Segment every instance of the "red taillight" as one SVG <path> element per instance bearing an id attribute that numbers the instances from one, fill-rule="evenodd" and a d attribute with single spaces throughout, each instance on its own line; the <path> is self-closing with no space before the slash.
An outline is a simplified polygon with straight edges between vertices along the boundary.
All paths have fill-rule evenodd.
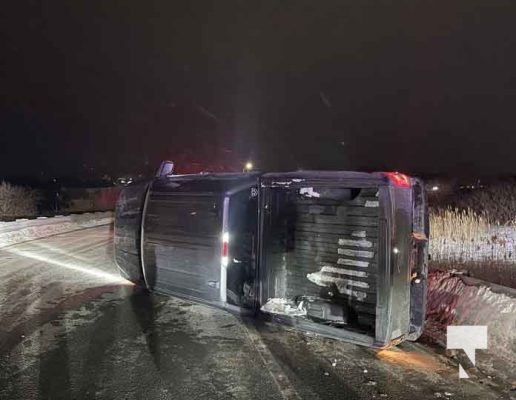
<path id="1" fill-rule="evenodd" d="M 229 235 L 226 231 L 223 235 L 222 247 L 221 256 L 221 262 L 223 266 L 227 266 L 228 264 L 229 258 L 228 260 L 229 254 Z"/>
<path id="2" fill-rule="evenodd" d="M 396 172 L 384 172 L 383 175 L 389 178 L 389 179 L 393 184 L 395 187 L 404 188 L 410 188 L 411 186 L 410 178 L 406 175 Z"/>

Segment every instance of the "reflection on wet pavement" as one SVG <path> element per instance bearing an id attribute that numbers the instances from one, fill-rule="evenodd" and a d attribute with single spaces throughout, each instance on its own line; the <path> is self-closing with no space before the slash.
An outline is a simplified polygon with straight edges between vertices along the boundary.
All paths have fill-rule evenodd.
<path id="1" fill-rule="evenodd" d="M 224 311 L 157 294 L 151 294 L 119 278 L 113 261 L 111 236 L 108 227 L 98 227 L 23 244 L 0 250 L 0 320 L 0 399 L 67 399 L 90 398 L 115 399 L 180 399 L 185 398 L 234 399 L 328 399 L 335 398 L 358 399 L 387 398 L 399 399 L 425 398 L 434 399 L 436 393 L 452 393 L 454 399 L 495 399 L 503 388 L 474 381 L 458 382 L 456 366 L 426 347 L 412 344 L 378 352 L 369 349 L 286 329 L 280 326 L 242 318 Z"/>

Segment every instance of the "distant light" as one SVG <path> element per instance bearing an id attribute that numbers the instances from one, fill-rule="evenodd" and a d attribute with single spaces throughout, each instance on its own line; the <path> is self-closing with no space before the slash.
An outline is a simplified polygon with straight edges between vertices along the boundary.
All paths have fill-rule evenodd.
<path id="1" fill-rule="evenodd" d="M 400 253 L 399 252 L 399 249 L 396 247 L 393 248 L 393 253 L 396 254 Z"/>
<path id="2" fill-rule="evenodd" d="M 430 189 L 433 191 L 438 191 L 439 189 L 439 187 L 438 186 L 434 186 Z"/>
<path id="3" fill-rule="evenodd" d="M 251 171 L 253 168 L 253 163 L 248 161 L 245 165 L 245 166 L 244 170 L 247 171 Z"/>

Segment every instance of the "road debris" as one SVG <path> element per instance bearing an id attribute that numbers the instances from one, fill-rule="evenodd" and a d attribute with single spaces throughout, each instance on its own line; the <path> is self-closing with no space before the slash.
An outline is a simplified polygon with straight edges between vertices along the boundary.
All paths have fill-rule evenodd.
<path id="1" fill-rule="evenodd" d="M 282 298 L 271 298 L 261 307 L 261 311 L 269 313 L 285 315 L 290 316 L 305 316 L 307 312 L 304 306 L 303 302 L 301 302 L 297 305 L 292 301 Z"/>

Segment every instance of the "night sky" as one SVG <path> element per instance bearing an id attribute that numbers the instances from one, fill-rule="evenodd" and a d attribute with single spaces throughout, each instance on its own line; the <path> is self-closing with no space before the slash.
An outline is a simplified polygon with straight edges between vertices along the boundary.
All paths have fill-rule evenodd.
<path id="1" fill-rule="evenodd" d="M 237 168 L 249 158 L 262 169 L 335 169 L 398 170 L 419 174 L 516 174 L 516 1 L 505 1 L 344 1 L 140 1 L 22 1 L 3 3 L 0 22 L 0 176 L 25 175 L 68 175 L 135 172 L 156 168 L 162 158 L 175 159 L 180 171 L 195 165 L 211 169 Z"/>

